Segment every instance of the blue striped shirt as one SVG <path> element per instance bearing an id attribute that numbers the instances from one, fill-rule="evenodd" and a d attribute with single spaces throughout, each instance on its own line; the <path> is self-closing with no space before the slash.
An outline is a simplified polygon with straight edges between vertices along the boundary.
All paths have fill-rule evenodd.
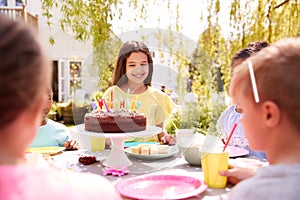
<path id="1" fill-rule="evenodd" d="M 255 151 L 251 150 L 248 144 L 248 142 L 244 134 L 242 125 L 239 119 L 241 119 L 240 118 L 242 114 L 237 112 L 236 109 L 236 105 L 233 105 L 229 107 L 222 113 L 217 122 L 217 131 L 222 134 L 222 138 L 226 141 L 235 123 L 237 123 L 237 126 L 235 130 L 229 143 L 230 146 L 234 146 L 243 148 L 249 150 L 249 156 L 254 156 L 260 158 L 266 159 L 266 156 L 264 152 Z"/>

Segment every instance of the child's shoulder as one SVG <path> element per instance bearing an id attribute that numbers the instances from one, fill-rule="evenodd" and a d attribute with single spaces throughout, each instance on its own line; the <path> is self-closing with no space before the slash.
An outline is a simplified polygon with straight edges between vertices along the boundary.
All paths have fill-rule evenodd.
<path id="1" fill-rule="evenodd" d="M 163 96 L 167 95 L 167 94 L 156 88 L 150 86 L 149 85 L 147 89 L 148 93 L 153 94 L 155 94 Z"/>
<path id="2" fill-rule="evenodd" d="M 56 129 L 67 129 L 66 125 L 63 124 L 52 120 L 47 118 L 47 122 L 46 126 L 49 128 L 52 127 L 53 128 L 54 127 Z"/>
<path id="3" fill-rule="evenodd" d="M 230 106 L 224 111 L 223 111 L 222 115 L 226 115 L 228 118 L 229 116 L 232 117 L 239 118 L 241 114 L 242 113 L 237 112 L 236 109 L 236 105 L 232 105 Z"/>
<path id="4" fill-rule="evenodd" d="M 109 87 L 104 91 L 107 92 L 113 91 L 117 89 L 122 90 L 116 85 L 114 85 Z"/>

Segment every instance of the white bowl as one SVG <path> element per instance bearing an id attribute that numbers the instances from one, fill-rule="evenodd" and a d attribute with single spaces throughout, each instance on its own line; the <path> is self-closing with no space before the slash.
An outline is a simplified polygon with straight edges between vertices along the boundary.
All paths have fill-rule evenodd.
<path id="1" fill-rule="evenodd" d="M 200 150 L 200 147 L 190 147 L 186 148 L 183 148 L 181 151 L 183 155 L 185 160 L 191 165 L 196 166 L 201 166 L 201 158 L 199 150 Z"/>
<path id="2" fill-rule="evenodd" d="M 177 144 L 181 153 L 184 157 L 187 162 L 191 165 L 197 166 L 201 166 L 200 154 L 199 150 L 203 143 L 204 142 L 205 136 L 199 133 L 195 133 L 192 137 L 183 137 L 179 143 Z"/>

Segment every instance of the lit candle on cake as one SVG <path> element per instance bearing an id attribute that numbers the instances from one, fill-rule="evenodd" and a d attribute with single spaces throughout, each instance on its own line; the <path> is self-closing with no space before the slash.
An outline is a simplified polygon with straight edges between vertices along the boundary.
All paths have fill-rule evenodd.
<path id="1" fill-rule="evenodd" d="M 111 104 L 110 108 L 112 109 L 114 107 L 113 104 L 113 91 L 111 91 L 110 96 L 110 104 Z"/>
<path id="2" fill-rule="evenodd" d="M 114 99 L 113 103 L 112 101 L 113 105 L 113 108 L 117 110 L 118 112 L 120 110 L 119 103 L 118 99 Z"/>
<path id="3" fill-rule="evenodd" d="M 94 101 L 92 101 L 91 104 L 93 110 L 97 110 L 98 107 L 96 102 Z"/>
<path id="4" fill-rule="evenodd" d="M 138 100 L 138 95 L 136 95 L 136 98 L 132 106 L 132 111 L 135 111 Z"/>
<path id="5" fill-rule="evenodd" d="M 106 102 L 105 99 L 102 99 L 103 102 L 106 108 L 107 112 L 111 112 L 110 111 Z"/>
<path id="6" fill-rule="evenodd" d="M 125 107 L 125 101 L 124 100 L 120 100 L 120 109 L 124 109 Z"/>
<path id="7" fill-rule="evenodd" d="M 139 102 L 138 100 L 137 105 L 138 112 L 140 112 L 141 102 L 140 100 Z"/>
<path id="8" fill-rule="evenodd" d="M 102 111 L 103 104 L 103 100 L 101 99 L 99 99 L 98 102 L 100 108 Z"/>
<path id="9" fill-rule="evenodd" d="M 129 95 L 130 95 L 130 91 L 129 87 L 126 94 L 125 102 L 126 106 L 125 104 L 126 107 L 126 110 L 129 110 L 130 106 Z"/>
<path id="10" fill-rule="evenodd" d="M 111 101 L 105 101 L 108 108 L 111 109 L 112 109 L 113 105 L 112 105 Z"/>

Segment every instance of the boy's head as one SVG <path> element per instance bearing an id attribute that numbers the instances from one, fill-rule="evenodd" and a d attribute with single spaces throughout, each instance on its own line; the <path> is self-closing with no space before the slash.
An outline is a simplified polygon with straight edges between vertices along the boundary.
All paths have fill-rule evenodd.
<path id="1" fill-rule="evenodd" d="M 252 62 L 259 98 L 259 103 L 255 103 L 253 89 L 251 82 L 249 70 L 248 66 L 248 62 L 244 62 L 234 70 L 233 78 L 230 87 L 230 94 L 236 102 L 242 109 L 243 115 L 242 121 L 244 130 L 250 144 L 254 149 L 261 149 L 261 144 L 256 144 L 253 146 L 253 141 L 258 138 L 253 134 L 258 134 L 260 138 L 265 137 L 266 127 L 271 127 L 284 118 L 290 122 L 295 129 L 300 130 L 300 102 L 300 51 L 300 38 L 293 38 L 282 40 L 262 50 L 248 59 Z M 265 122 L 263 126 L 261 122 Z"/>
<path id="2" fill-rule="evenodd" d="M 263 41 L 264 42 L 255 41 L 257 42 L 253 42 L 249 43 L 247 47 L 236 53 L 232 59 L 231 65 L 232 69 L 236 66 L 240 64 L 245 60 L 251 56 L 253 54 L 259 51 L 265 47 L 267 47 L 269 45 L 268 43 Z"/>
<path id="3" fill-rule="evenodd" d="M 25 111 L 30 111 L 38 109 L 37 105 L 40 105 L 46 90 L 47 86 L 50 82 L 52 72 L 51 71 L 52 68 L 43 52 L 39 43 L 36 38 L 37 37 L 24 22 L 19 21 L 15 21 L 5 16 L 0 14 L 0 74 L 0 93 L 1 101 L 0 108 L 1 112 L 0 129 L 3 129 L 19 116 L 19 114 Z"/>

